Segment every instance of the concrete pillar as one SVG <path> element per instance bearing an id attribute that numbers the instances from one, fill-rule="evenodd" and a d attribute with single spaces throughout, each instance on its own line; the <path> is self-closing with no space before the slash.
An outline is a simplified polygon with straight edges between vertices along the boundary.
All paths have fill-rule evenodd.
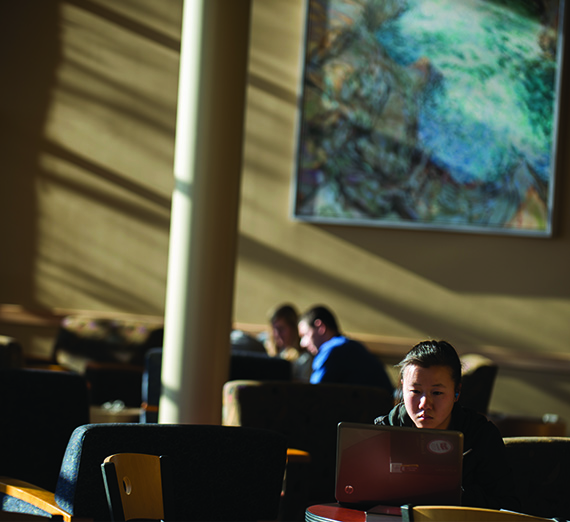
<path id="1" fill-rule="evenodd" d="M 217 424 L 221 422 L 222 387 L 228 376 L 237 238 L 239 195 L 242 159 L 250 15 L 250 0 L 185 0 L 183 14 L 174 174 L 175 182 L 172 204 L 162 377 L 163 391 L 160 399 L 159 422 Z"/>

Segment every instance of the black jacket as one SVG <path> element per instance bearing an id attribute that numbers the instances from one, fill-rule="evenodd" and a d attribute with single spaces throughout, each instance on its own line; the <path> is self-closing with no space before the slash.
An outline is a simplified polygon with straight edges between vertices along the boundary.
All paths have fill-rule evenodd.
<path id="1" fill-rule="evenodd" d="M 462 505 L 466 506 L 499 509 L 520 510 L 520 503 L 515 491 L 512 472 L 508 464 L 503 440 L 496 426 L 484 416 L 474 411 L 463 407 L 456 403 L 453 409 L 449 430 L 461 431 L 464 435 L 464 452 L 462 482 Z M 389 414 L 375 419 L 374 424 L 414 427 L 415 425 L 407 413 L 404 404 L 400 403 L 392 409 Z"/>

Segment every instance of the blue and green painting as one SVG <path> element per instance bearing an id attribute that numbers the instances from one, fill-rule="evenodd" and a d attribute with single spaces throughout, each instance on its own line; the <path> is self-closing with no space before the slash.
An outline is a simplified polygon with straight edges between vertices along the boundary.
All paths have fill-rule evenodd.
<path id="1" fill-rule="evenodd" d="M 559 26 L 563 10 L 562 0 L 309 0 L 294 213 L 297 218 L 325 222 L 450 229 L 543 235 L 550 235 L 556 152 L 557 101 L 561 59 Z"/>

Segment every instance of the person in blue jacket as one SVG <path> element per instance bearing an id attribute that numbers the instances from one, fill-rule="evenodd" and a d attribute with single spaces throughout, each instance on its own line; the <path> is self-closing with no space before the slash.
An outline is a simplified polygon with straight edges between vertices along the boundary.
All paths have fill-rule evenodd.
<path id="1" fill-rule="evenodd" d="M 323 306 L 314 306 L 300 316 L 299 325 L 300 345 L 314 355 L 310 382 L 314 384 L 323 383 L 339 383 L 382 387 L 393 393 L 393 386 L 381 360 L 367 349 L 364 345 L 341 334 L 337 321 L 333 313 L 327 308 Z"/>

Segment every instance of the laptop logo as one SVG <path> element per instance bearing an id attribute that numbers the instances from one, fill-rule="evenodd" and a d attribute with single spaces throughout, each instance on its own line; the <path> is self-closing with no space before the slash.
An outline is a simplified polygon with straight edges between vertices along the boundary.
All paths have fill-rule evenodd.
<path id="1" fill-rule="evenodd" d="M 445 454 L 451 452 L 453 449 L 453 445 L 449 441 L 445 440 L 437 440 L 437 439 L 430 442 L 428 446 L 429 451 L 435 454 Z"/>

